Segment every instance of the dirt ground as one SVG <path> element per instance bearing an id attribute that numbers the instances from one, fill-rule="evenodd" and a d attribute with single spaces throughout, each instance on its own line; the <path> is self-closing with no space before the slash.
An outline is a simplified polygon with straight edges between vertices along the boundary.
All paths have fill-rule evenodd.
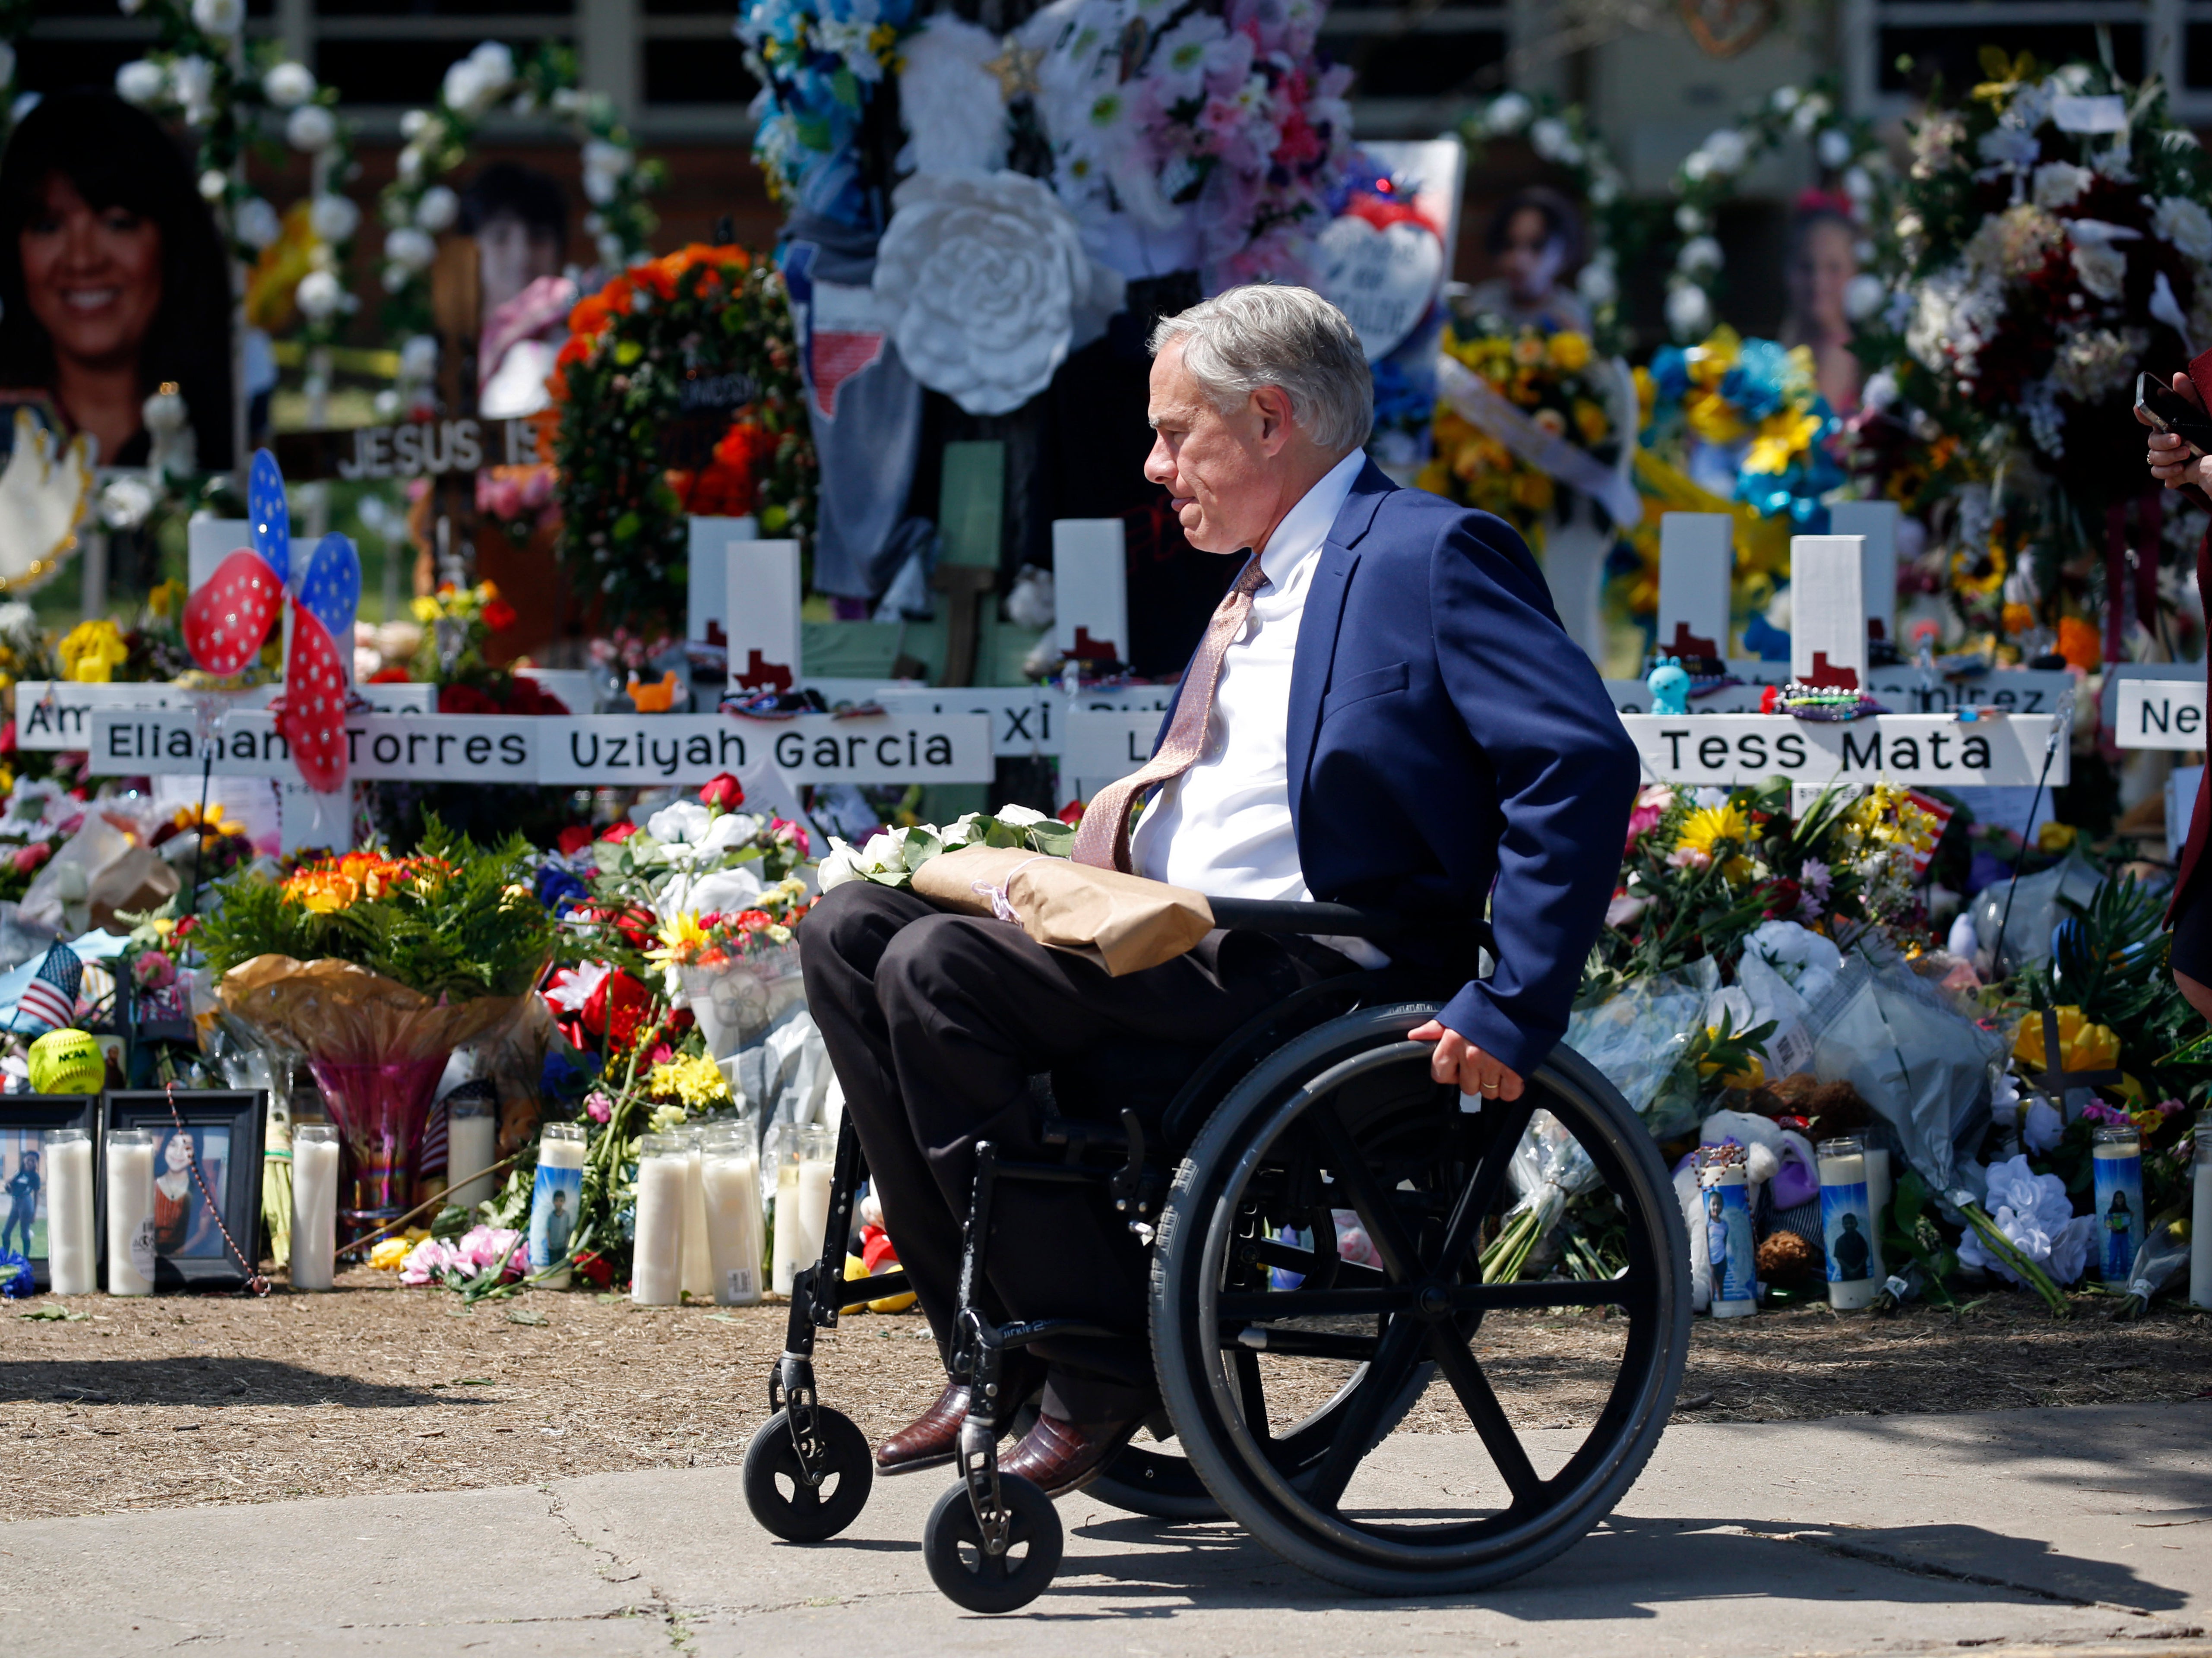
<path id="1" fill-rule="evenodd" d="M 391 1276 L 360 1269 L 326 1295 L 46 1299 L 0 1308 L 0 1485 L 15 1492 L 9 1517 L 74 1515 L 122 1509 L 495 1486 L 634 1467 L 735 1463 L 766 1414 L 766 1376 L 783 1340 L 786 1309 L 647 1309 L 589 1292 L 540 1293 L 465 1309 L 450 1291 L 396 1287 Z M 1805 1308 L 1727 1321 L 1698 1319 L 1677 1415 L 1700 1420 L 1755 1420 L 2212 1397 L 2212 1314 L 2165 1309 L 2135 1325 L 2109 1323 L 2110 1300 L 2081 1297 L 2071 1321 L 2053 1321 L 2031 1297 L 2000 1293 L 1959 1318 L 1919 1308 L 1889 1321 Z M 1609 1381 L 1621 1325 L 1596 1314 L 1494 1315 L 1477 1346 L 1498 1392 L 1520 1425 L 1550 1428 L 1591 1420 Z M 851 1316 L 817 1351 L 823 1395 L 876 1437 L 902 1425 L 933 1396 L 942 1377 L 926 1327 L 917 1316 Z M 1303 1360 L 1283 1389 L 1284 1406 L 1311 1408 L 1345 1372 Z M 1416 1431 L 1464 1429 L 1455 1400 L 1438 1385 L 1406 1424 Z"/>

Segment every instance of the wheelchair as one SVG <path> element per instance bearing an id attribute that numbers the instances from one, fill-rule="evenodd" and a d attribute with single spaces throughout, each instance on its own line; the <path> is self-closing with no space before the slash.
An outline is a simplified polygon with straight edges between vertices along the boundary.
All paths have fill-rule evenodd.
<path id="1" fill-rule="evenodd" d="M 1063 1319 L 994 1324 L 977 1309 L 996 1187 L 1007 1181 L 1097 1184 L 1150 1250 L 1148 1335 L 1164 1410 L 1084 1491 L 1113 1506 L 1169 1521 L 1230 1518 L 1284 1559 L 1347 1588 L 1382 1595 L 1473 1591 L 1516 1577 L 1564 1552 L 1610 1512 L 1644 1467 L 1668 1420 L 1685 1364 L 1691 1309 L 1686 1241 L 1674 1189 L 1648 1130 L 1605 1078 L 1562 1043 L 1527 1081 L 1520 1100 L 1469 1108 L 1429 1072 L 1431 1047 L 1407 1035 L 1437 1013 L 1437 990 L 1389 969 L 1326 979 L 1290 996 L 1202 1057 L 1115 1048 L 1054 1072 L 1044 1097 L 1042 1143 L 1062 1149 L 1060 1162 L 1017 1162 L 981 1145 L 963 1249 L 952 1364 L 978 1400 L 961 1430 L 955 1484 L 933 1506 L 923 1537 L 926 1565 L 941 1592 L 975 1612 L 1016 1611 L 1045 1590 L 1061 1560 L 1062 1527 L 1042 1490 L 998 1468 L 998 1442 L 1024 1407 L 999 1388 L 1006 1353 L 1055 1336 L 1136 1336 Z M 875 1468 L 860 1429 L 819 1400 L 811 1361 L 815 1337 L 845 1309 L 903 1291 L 902 1272 L 846 1283 L 842 1262 L 865 1163 L 850 1121 L 840 1130 L 823 1259 L 795 1277 L 786 1350 L 769 1378 L 770 1417 L 747 1448 L 742 1485 L 752 1515 L 779 1539 L 820 1542 L 849 1527 L 867 1501 Z M 1509 1163 L 1536 1111 L 1548 1112 L 1581 1145 L 1619 1208 L 1616 1275 L 1486 1284 L 1480 1258 L 1486 1223 L 1511 1206 Z M 1619 1366 L 1583 1442 L 1555 1467 L 1540 1470 L 1473 1347 L 1490 1312 L 1612 1308 Z M 1354 1479 L 1438 1377 L 1485 1448 L 1495 1478 L 1411 1506 Z M 1333 904 L 1212 900 L 1222 927 L 1388 941 L 1405 931 L 1399 919 Z M 1164 1109 L 1142 1111 L 1148 1072 Z M 1069 1102 L 1103 1105 L 1091 1114 L 1062 1114 Z"/>

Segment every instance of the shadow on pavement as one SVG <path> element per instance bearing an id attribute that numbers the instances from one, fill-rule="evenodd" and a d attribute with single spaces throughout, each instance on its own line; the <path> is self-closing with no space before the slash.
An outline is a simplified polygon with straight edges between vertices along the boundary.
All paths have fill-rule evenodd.
<path id="1" fill-rule="evenodd" d="M 1463 1594 L 1382 1599 L 1356 1595 L 1279 1559 L 1252 1539 L 1223 1524 L 1176 1526 L 1132 1516 L 1073 1525 L 1072 1536 L 1091 1545 L 1063 1565 L 1061 1580 L 1079 1579 L 1085 1597 L 1157 1600 L 1162 1593 L 1184 1593 L 1212 1607 L 1323 1606 L 1346 1612 L 1465 1604 L 1531 1619 L 1594 1621 L 1650 1618 L 1660 1603 L 1755 1598 L 1928 1605 L 1976 1602 L 2107 1605 L 2156 1612 L 2183 1608 L 2188 1597 L 2113 1564 L 2061 1554 L 2043 1543 L 1965 1525 L 1836 1530 L 1728 1519 L 1611 1520 L 1557 1559 L 1508 1584 Z M 1113 1612 L 1054 1612 L 1050 1593 L 1031 1609 L 1040 1616 L 1086 1619 L 1123 1615 Z M 1174 1608 L 1132 1606 L 1129 1615 L 1160 1617 Z M 1883 1573 L 1869 1584 L 1866 1566 Z"/>
<path id="2" fill-rule="evenodd" d="M 189 1406 L 216 1408 L 244 1406 L 334 1404 L 352 1408 L 393 1408 L 429 1405 L 475 1406 L 490 1401 L 410 1386 L 384 1385 L 265 1359 L 173 1357 L 145 1360 L 0 1362 L 0 1402 L 49 1402 L 131 1406 Z"/>

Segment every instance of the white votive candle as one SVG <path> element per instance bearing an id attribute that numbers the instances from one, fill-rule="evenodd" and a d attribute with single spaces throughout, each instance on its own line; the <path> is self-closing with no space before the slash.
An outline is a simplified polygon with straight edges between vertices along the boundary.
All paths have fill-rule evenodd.
<path id="1" fill-rule="evenodd" d="M 1856 1137 L 1839 1137 L 1821 1141 L 1817 1150 L 1822 1229 L 1831 1306 L 1838 1310 L 1853 1310 L 1869 1306 L 1880 1292 L 1883 1274 L 1869 1163 L 1872 1156 Z"/>
<path id="2" fill-rule="evenodd" d="M 92 1293 L 97 1289 L 94 1193 L 91 1140 L 88 1131 L 77 1127 L 46 1131 L 42 1139 L 43 1174 L 47 1214 L 47 1259 L 50 1293 L 71 1296 Z"/>
<path id="3" fill-rule="evenodd" d="M 292 1131 L 293 1210 L 289 1277 L 292 1288 L 302 1291 L 326 1291 L 333 1287 L 339 1154 L 338 1130 L 329 1124 L 299 1124 Z"/>
<path id="4" fill-rule="evenodd" d="M 774 1288 L 778 1295 L 789 1296 L 795 1272 L 817 1262 L 823 1255 L 833 1173 L 834 1135 L 820 1125 L 795 1128 L 787 1139 L 785 1155 L 778 1170 L 774 1262 Z"/>
<path id="5" fill-rule="evenodd" d="M 1863 1150 L 1872 1216 L 1878 1251 L 1886 1213 L 1893 1194 L 1890 1151 L 1887 1147 L 1869 1145 Z"/>
<path id="6" fill-rule="evenodd" d="M 699 1134 L 694 1133 L 685 1136 L 689 1148 L 682 1249 L 681 1286 L 684 1293 L 699 1301 L 711 1298 L 714 1291 L 705 1207 L 702 1157 Z"/>
<path id="7" fill-rule="evenodd" d="M 632 1301 L 642 1305 L 675 1305 L 680 1297 L 684 1224 L 692 1151 L 685 1140 L 672 1134 L 647 1134 L 639 1141 L 633 1260 Z"/>
<path id="8" fill-rule="evenodd" d="M 759 1179 L 757 1120 L 748 1115 L 735 1123 L 708 1130 L 702 1139 L 702 1204 L 715 1302 L 725 1306 L 748 1306 L 761 1301 L 764 1227 Z"/>
<path id="9" fill-rule="evenodd" d="M 2212 1309 L 2212 1121 L 2201 1121 L 2195 1131 L 2191 1182 L 2192 1194 L 2189 1299 L 2191 1305 Z"/>
<path id="10" fill-rule="evenodd" d="M 112 1296 L 144 1296 L 153 1294 L 154 1135 L 146 1129 L 110 1130 L 106 1138 L 107 1202 L 107 1289 Z"/>
<path id="11" fill-rule="evenodd" d="M 495 1195 L 496 1186 L 494 1175 L 484 1172 L 497 1160 L 498 1108 L 495 1102 L 483 1099 L 453 1099 L 448 1101 L 447 1203 L 470 1209 Z"/>

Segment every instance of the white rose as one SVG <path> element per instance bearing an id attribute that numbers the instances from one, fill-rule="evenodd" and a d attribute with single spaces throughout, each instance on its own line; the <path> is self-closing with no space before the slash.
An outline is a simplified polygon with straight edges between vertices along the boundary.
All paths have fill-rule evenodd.
<path id="1" fill-rule="evenodd" d="M 245 12 L 244 0 L 191 0 L 191 15 L 196 26 L 209 35 L 226 39 L 236 34 L 243 23 Z"/>
<path id="2" fill-rule="evenodd" d="M 253 197 L 242 203 L 236 210 L 234 227 L 238 240 L 258 252 L 274 243 L 282 233 L 282 223 L 273 206 L 263 197 Z"/>
<path id="3" fill-rule="evenodd" d="M 188 123 L 199 125 L 212 112 L 214 67 L 206 58 L 191 55 L 171 62 L 167 70 L 168 92 L 181 107 Z"/>
<path id="4" fill-rule="evenodd" d="M 872 288 L 907 367 L 921 384 L 951 397 L 970 415 L 1009 413 L 1043 390 L 1072 348 L 1079 327 L 1097 328 L 1121 304 L 1122 279 L 1090 258 L 1073 216 L 1043 183 L 1008 171 L 988 175 L 917 175 L 898 186 L 894 215 L 878 248 Z"/>
<path id="5" fill-rule="evenodd" d="M 1621 186 L 1619 175 L 1608 169 L 1594 173 L 1588 183 L 1588 197 L 1593 205 L 1602 207 L 1609 205 L 1618 198 Z"/>
<path id="6" fill-rule="evenodd" d="M 314 197 L 310 213 L 310 224 L 315 234 L 325 243 L 337 244 L 349 239 L 357 231 L 362 216 L 359 207 L 348 197 L 333 192 L 324 192 Z"/>
<path id="7" fill-rule="evenodd" d="M 1593 263 L 1585 266 L 1577 276 L 1576 287 L 1580 296 L 1590 307 L 1600 308 L 1613 304 L 1618 297 L 1617 280 L 1612 270 L 1603 265 Z"/>
<path id="8" fill-rule="evenodd" d="M 336 275 L 327 270 L 311 270 L 301 279 L 295 289 L 295 301 L 302 313 L 311 320 L 319 322 L 327 319 L 339 310 L 344 297 L 343 289 Z"/>
<path id="9" fill-rule="evenodd" d="M 218 169 L 210 168 L 203 172 L 198 181 L 198 188 L 204 199 L 212 203 L 222 201 L 228 191 L 228 182 L 227 175 Z"/>
<path id="10" fill-rule="evenodd" d="M 1685 203 L 1676 209 L 1674 221 L 1677 229 L 1686 236 L 1697 234 L 1708 229 L 1708 221 L 1705 213 L 1694 205 Z"/>
<path id="11" fill-rule="evenodd" d="M 140 106 L 153 104 L 162 96 L 166 83 L 166 76 L 161 65 L 145 59 L 125 62 L 116 70 L 115 88 L 118 95 L 127 102 Z"/>
<path id="12" fill-rule="evenodd" d="M 1864 406 L 1873 412 L 1881 412 L 1895 405 L 1899 399 L 1900 392 L 1894 375 L 1889 369 L 1881 369 L 1869 377 L 1862 391 L 1862 400 Z"/>
<path id="13" fill-rule="evenodd" d="M 432 116 L 428 111 L 418 108 L 409 110 L 403 114 L 400 123 L 400 130 L 403 138 L 411 142 L 422 137 L 432 123 Z"/>
<path id="14" fill-rule="evenodd" d="M 2124 281 L 2126 263 L 2124 253 L 2108 243 L 2076 243 L 2071 252 L 2071 264 L 2084 288 L 2096 298 L 2108 301 L 2119 299 Z"/>
<path id="15" fill-rule="evenodd" d="M 435 258 L 435 241 L 428 234 L 413 227 L 404 227 L 388 232 L 384 243 L 384 256 L 392 264 L 410 270 L 425 270 Z"/>
<path id="16" fill-rule="evenodd" d="M 143 477 L 125 474 L 108 484 L 101 493 L 98 507 L 102 522 L 112 530 L 133 530 L 144 522 L 156 501 L 155 491 Z"/>
<path id="17" fill-rule="evenodd" d="M 410 337 L 402 346 L 400 355 L 400 377 L 416 381 L 426 381 L 435 374 L 438 357 L 438 342 L 433 335 L 417 335 Z"/>
<path id="18" fill-rule="evenodd" d="M 1749 159 L 1749 143 L 1741 132 L 1734 129 L 1721 129 L 1708 136 L 1702 148 L 1713 170 L 1724 174 L 1732 174 L 1741 171 Z"/>
<path id="19" fill-rule="evenodd" d="M 459 198 L 451 187 L 437 184 L 426 191 L 416 203 L 414 217 L 415 224 L 422 230 L 435 234 L 450 228 L 459 217 Z"/>
<path id="20" fill-rule="evenodd" d="M 1862 321 L 1871 317 L 1882 307 L 1888 293 L 1881 278 L 1870 273 L 1863 272 L 1853 276 L 1847 284 L 1844 296 L 1844 306 L 1847 317 L 1853 321 Z"/>
<path id="21" fill-rule="evenodd" d="M 1689 274 L 1710 273 L 1721 268 L 1724 262 L 1724 256 L 1718 240 L 1709 235 L 1699 235 L 1686 241 L 1679 252 L 1676 263 L 1678 270 Z"/>
<path id="22" fill-rule="evenodd" d="M 1505 135 L 1518 131 L 1528 120 L 1534 108 L 1528 98 L 1519 93 L 1508 92 L 1492 100 L 1484 114 L 1484 125 L 1492 134 Z"/>
<path id="23" fill-rule="evenodd" d="M 1711 160 L 1703 149 L 1698 149 L 1686 157 L 1682 164 L 1682 170 L 1685 176 L 1692 182 L 1702 182 L 1711 176 L 1714 167 Z"/>
<path id="24" fill-rule="evenodd" d="M 292 112 L 286 123 L 286 138 L 292 147 L 304 153 L 313 154 L 325 149 L 335 140 L 337 134 L 337 119 L 329 109 L 319 104 L 305 104 Z"/>
<path id="25" fill-rule="evenodd" d="M 412 144 L 402 146 L 396 157 L 396 166 L 398 177 L 403 183 L 411 185 L 419 179 L 424 162 L 424 155 L 422 149 Z"/>
<path id="26" fill-rule="evenodd" d="M 395 264 L 387 264 L 381 269 L 380 282 L 386 293 L 396 295 L 405 289 L 416 275 L 406 267 Z"/>
<path id="27" fill-rule="evenodd" d="M 1786 84 L 1777 88 L 1771 95 L 1771 106 L 1776 112 L 1787 114 L 1795 110 L 1804 96 L 1802 90 L 1795 85 Z"/>
<path id="28" fill-rule="evenodd" d="M 1696 285 L 1686 283 L 1674 288 L 1668 295 L 1665 306 L 1665 314 L 1670 330 L 1677 338 L 1694 338 L 1701 337 L 1711 330 L 1712 318 L 1711 302 L 1704 290 Z"/>
<path id="29" fill-rule="evenodd" d="M 1571 143 L 1571 136 L 1565 121 L 1555 117 L 1547 117 L 1534 122 L 1529 130 L 1529 143 L 1539 156 L 1547 160 L 1558 160 Z"/>
<path id="30" fill-rule="evenodd" d="M 274 106 L 289 110 L 306 103 L 315 93 L 317 86 L 314 76 L 304 64 L 287 60 L 275 64 L 264 74 L 262 83 L 264 94 Z"/>
<path id="31" fill-rule="evenodd" d="M 2212 216 L 2197 203 L 2186 197 L 2172 197 L 2160 199 L 2154 212 L 2153 228 L 2155 234 L 2191 259 L 2200 261 L 2212 259 Z"/>
<path id="32" fill-rule="evenodd" d="M 1822 165 L 1831 169 L 1841 168 L 1850 158 L 1851 149 L 1849 136 L 1841 129 L 1829 128 L 1820 132 L 1816 145 L 1816 152 Z"/>
<path id="33" fill-rule="evenodd" d="M 817 880 L 819 890 L 825 892 L 854 880 L 864 878 L 857 866 L 857 855 L 854 848 L 843 840 L 832 836 L 830 843 L 830 850 L 817 865 Z"/>
<path id="34" fill-rule="evenodd" d="M 2036 206 L 2054 211 L 2071 205 L 2089 185 L 2094 176 L 2091 170 L 2065 161 L 2054 161 L 2037 167 L 2033 173 L 2033 197 Z"/>
<path id="35" fill-rule="evenodd" d="M 1842 182 L 1846 194 L 1863 209 L 1874 195 L 1875 188 L 1873 177 L 1866 167 L 1852 167 L 1845 171 Z"/>

